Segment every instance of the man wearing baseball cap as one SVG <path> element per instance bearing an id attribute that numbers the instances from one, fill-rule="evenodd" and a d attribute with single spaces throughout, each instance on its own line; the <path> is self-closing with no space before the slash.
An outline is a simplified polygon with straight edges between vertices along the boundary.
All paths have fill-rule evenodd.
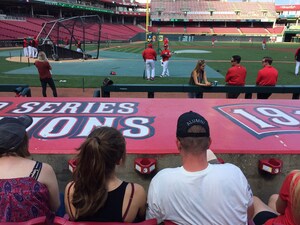
<path id="1" fill-rule="evenodd" d="M 26 129 L 32 124 L 33 120 L 31 117 L 26 115 L 27 116 L 13 117 L 5 117 L 0 120 L 0 210 L 0 223 L 5 222 L 21 222 L 30 220 L 37 217 L 45 216 L 50 219 L 53 218 L 54 213 L 58 208 L 60 204 L 58 184 L 55 173 L 50 165 L 29 159 L 30 154 L 28 150 L 29 140 Z"/>
<path id="2" fill-rule="evenodd" d="M 155 50 L 153 48 L 152 43 L 149 43 L 147 48 L 143 51 L 142 56 L 146 65 L 146 70 L 147 80 L 149 80 L 154 81 L 155 75 L 155 62 L 157 59 L 157 54 Z"/>
<path id="3" fill-rule="evenodd" d="M 162 65 L 163 69 L 162 73 L 160 77 L 164 77 L 169 76 L 169 70 L 168 68 L 169 60 L 171 57 L 171 53 L 169 49 L 168 48 L 168 44 L 164 44 L 164 50 L 162 50 L 160 55 L 162 58 Z"/>
<path id="4" fill-rule="evenodd" d="M 182 166 L 175 168 L 169 168 L 161 170 L 151 181 L 148 192 L 148 202 L 147 219 L 153 218 L 157 218 L 159 223 L 165 220 L 169 220 L 177 224 L 195 224 L 199 225 L 216 224 L 228 225 L 233 224 L 247 224 L 248 218 L 252 218 L 253 212 L 253 198 L 251 189 L 244 175 L 239 168 L 234 165 L 228 163 L 224 164 L 212 164 L 207 161 L 207 151 L 211 143 L 210 130 L 209 125 L 205 118 L 195 112 L 190 111 L 183 114 L 178 118 L 176 136 L 177 137 L 176 144 L 182 160 Z"/>

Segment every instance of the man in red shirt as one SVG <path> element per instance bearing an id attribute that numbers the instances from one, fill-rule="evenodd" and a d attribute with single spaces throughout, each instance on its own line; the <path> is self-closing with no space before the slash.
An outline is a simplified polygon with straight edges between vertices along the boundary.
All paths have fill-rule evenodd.
<path id="1" fill-rule="evenodd" d="M 232 67 L 228 69 L 227 73 L 226 74 L 225 81 L 228 86 L 244 86 L 245 84 L 246 75 L 247 73 L 246 68 L 240 65 L 241 57 L 238 55 L 234 55 L 231 59 L 231 63 Z M 227 98 L 239 98 L 237 97 L 241 94 L 239 93 L 227 93 Z"/>
<path id="2" fill-rule="evenodd" d="M 146 63 L 147 79 L 148 80 L 154 81 L 155 73 L 155 62 L 157 59 L 157 55 L 156 51 L 152 48 L 152 44 L 150 43 L 149 43 L 147 48 L 143 51 L 142 55 L 145 62 Z M 151 74 L 151 79 L 150 77 Z"/>
<path id="3" fill-rule="evenodd" d="M 277 82 L 278 78 L 278 71 L 272 66 L 271 65 L 273 61 L 274 60 L 270 57 L 265 57 L 262 59 L 262 63 L 263 67 L 262 69 L 258 71 L 258 73 L 256 81 L 256 85 L 261 86 L 275 86 Z M 257 93 L 257 99 L 268 99 L 271 95 L 273 93 Z"/>
<path id="4" fill-rule="evenodd" d="M 23 42 L 23 52 L 25 57 L 28 57 L 29 56 L 28 51 L 28 42 L 26 38 L 27 37 L 24 37 Z"/>
<path id="5" fill-rule="evenodd" d="M 168 68 L 169 58 L 171 57 L 171 53 L 169 49 L 168 50 L 168 46 L 166 43 L 164 46 L 164 50 L 161 51 L 162 63 L 163 69 L 162 73 L 160 77 L 162 77 L 169 76 L 169 72 Z"/>

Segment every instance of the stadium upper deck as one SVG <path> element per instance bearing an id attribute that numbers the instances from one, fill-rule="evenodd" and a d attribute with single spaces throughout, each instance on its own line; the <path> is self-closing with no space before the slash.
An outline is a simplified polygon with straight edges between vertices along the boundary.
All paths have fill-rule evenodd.
<path id="1" fill-rule="evenodd" d="M 155 0 L 151 0 L 151 21 L 173 21 L 175 20 L 190 21 L 248 21 L 275 22 L 278 16 L 276 12 L 274 3 L 264 2 L 231 2 L 209 1 L 200 1 L 196 0 L 184 1 L 163 0 L 165 1 Z"/>

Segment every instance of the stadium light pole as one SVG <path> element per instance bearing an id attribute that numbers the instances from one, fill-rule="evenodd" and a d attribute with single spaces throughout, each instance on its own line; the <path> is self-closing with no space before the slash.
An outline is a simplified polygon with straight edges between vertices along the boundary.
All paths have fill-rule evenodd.
<path id="1" fill-rule="evenodd" d="M 148 32 L 149 20 L 149 0 L 146 0 L 146 35 L 145 40 L 147 41 Z"/>

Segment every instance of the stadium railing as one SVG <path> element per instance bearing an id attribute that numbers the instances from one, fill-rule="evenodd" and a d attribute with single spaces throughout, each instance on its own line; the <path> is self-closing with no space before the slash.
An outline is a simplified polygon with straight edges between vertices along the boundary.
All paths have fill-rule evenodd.
<path id="1" fill-rule="evenodd" d="M 22 96 L 25 97 L 31 97 L 31 90 L 27 84 L 0 84 L 0 92 L 12 92 L 16 93 L 16 97 Z"/>
<path id="2" fill-rule="evenodd" d="M 245 93 L 245 99 L 252 99 L 252 93 L 273 93 L 292 94 L 292 99 L 299 99 L 300 93 L 300 85 L 287 85 L 265 86 L 248 85 L 242 86 L 233 86 L 221 85 L 206 87 L 182 84 L 111 84 L 113 85 L 102 86 L 101 89 L 95 89 L 93 97 L 110 97 L 111 92 L 148 92 L 148 98 L 154 98 L 156 92 L 182 92 L 189 93 L 187 92 L 204 93 Z"/>

